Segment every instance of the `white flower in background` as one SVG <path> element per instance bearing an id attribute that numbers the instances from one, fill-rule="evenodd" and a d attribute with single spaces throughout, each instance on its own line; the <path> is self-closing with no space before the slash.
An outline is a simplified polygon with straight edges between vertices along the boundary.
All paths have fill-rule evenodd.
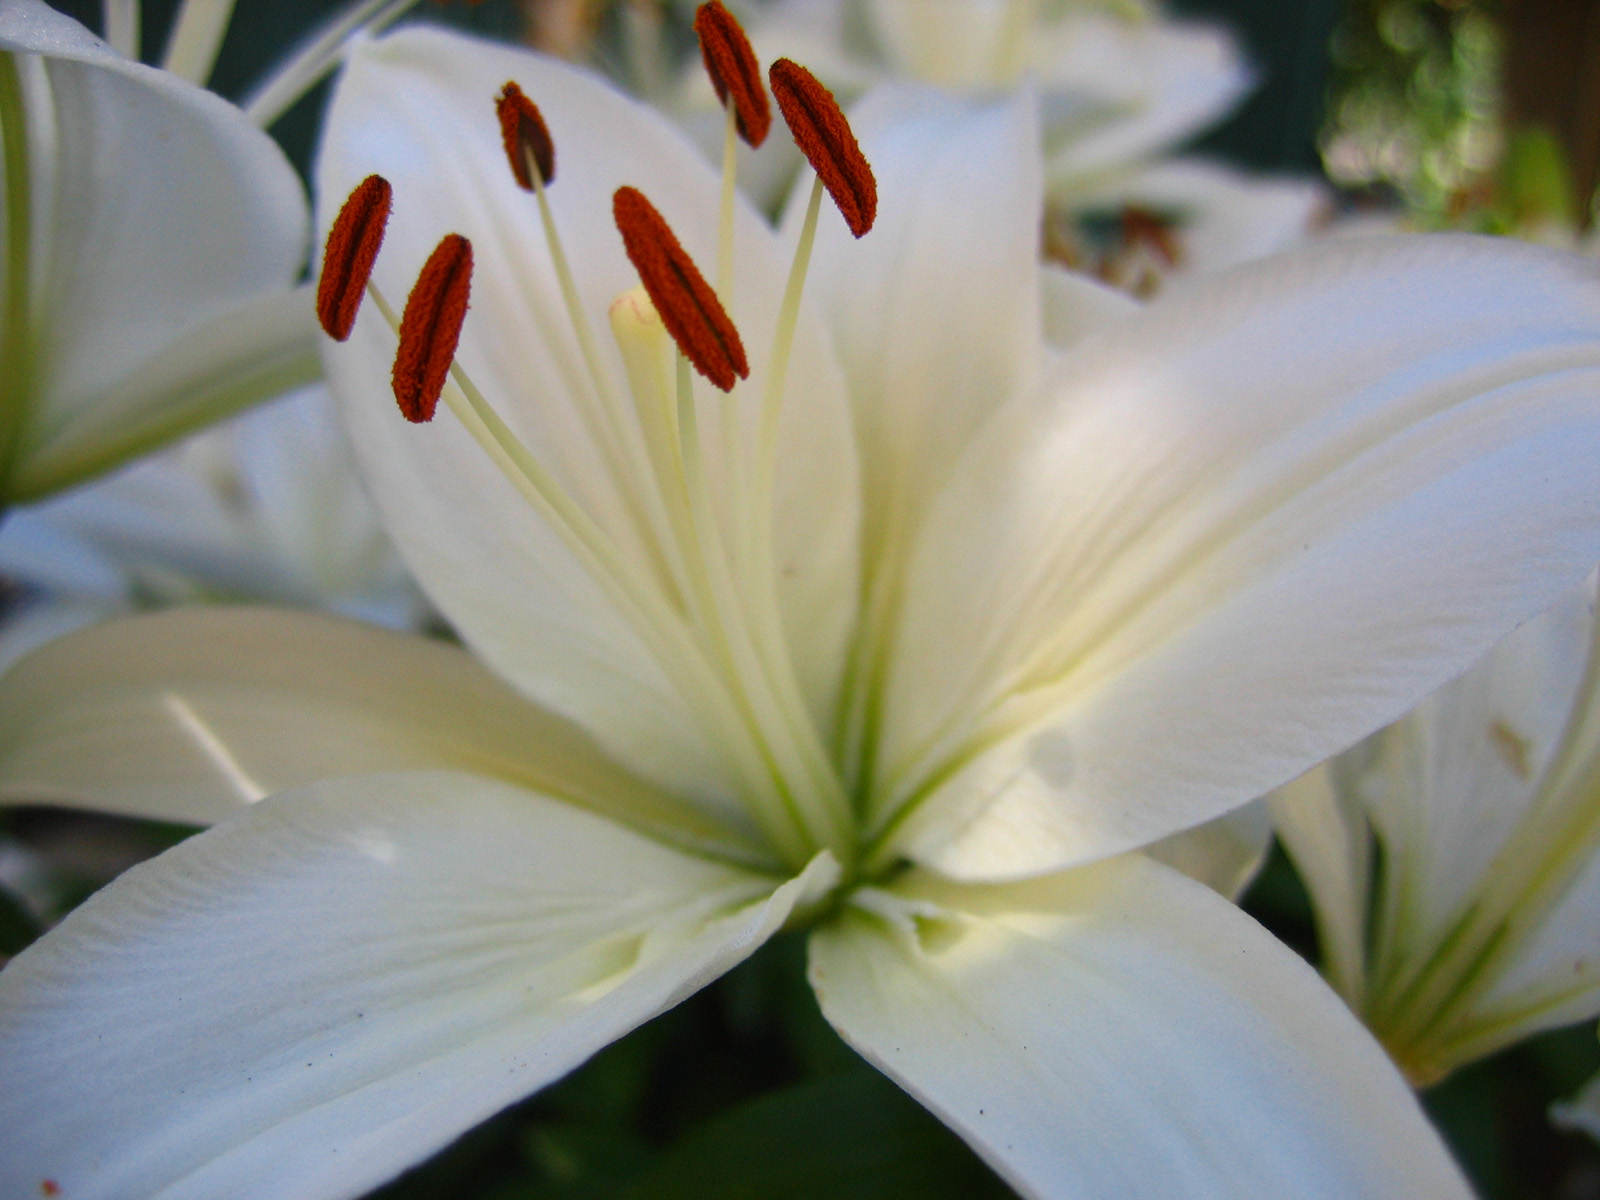
<path id="1" fill-rule="evenodd" d="M 400 551 L 476 655 L 318 615 L 215 609 L 129 618 L 54 643 L 13 668 L 0 689 L 0 789 L 217 825 L 117 881 L 0 973 L 0 1174 L 75 1197 L 357 1196 L 722 973 L 785 923 L 813 924 L 810 973 L 827 1017 L 849 1042 L 936 1112 L 1027 1197 L 1465 1197 L 1468 1191 L 1379 1046 L 1305 963 L 1218 895 L 1134 850 L 1234 809 L 1396 715 L 1582 576 L 1600 554 L 1600 289 L 1589 265 L 1538 248 L 1461 238 L 1317 248 L 1177 289 L 1057 352 L 1041 338 L 1040 139 L 1032 100 L 906 108 L 901 92 L 868 99 L 854 116 L 882 195 L 876 227 L 858 243 L 826 212 L 803 295 L 788 286 L 790 247 L 810 241 L 817 190 L 786 238 L 734 205 L 725 295 L 737 333 L 643 295 L 611 214 L 658 259 L 636 186 L 703 262 L 718 261 L 718 180 L 661 118 L 571 68 L 501 47 L 415 30 L 356 49 L 331 107 L 318 175 L 324 195 L 341 198 L 374 170 L 393 180 L 398 201 L 373 282 L 398 298 L 428 258 L 401 381 L 443 376 L 462 302 L 468 235 L 477 263 L 447 411 L 422 426 L 400 420 L 389 385 L 395 334 L 375 302 L 327 361 L 362 466 Z M 556 139 L 560 168 L 537 202 L 512 184 L 491 105 L 507 78 L 538 99 Z M 666 318 L 714 335 L 713 367 L 749 379 L 720 395 L 675 357 Z M 865 176 L 851 167 L 842 193 L 858 227 L 867 210 Z"/>
<path id="2" fill-rule="evenodd" d="M 1055 208 L 1075 208 L 1078 195 L 1192 137 L 1226 115 L 1247 93 L 1254 79 L 1232 36 L 1219 26 L 1170 19 L 1153 3 L 1095 0 L 779 0 L 775 4 L 750 7 L 752 43 L 763 64 L 785 56 L 804 63 L 845 102 L 885 82 L 922 83 L 973 97 L 990 97 L 1026 85 L 1037 89 L 1041 104 L 1046 186 Z M 740 169 L 746 190 L 767 208 L 782 193 L 800 162 L 781 138 L 768 149 L 746 155 Z M 721 130 L 720 111 L 697 65 L 683 80 L 681 98 L 662 98 L 685 115 L 709 149 Z"/>
<path id="3" fill-rule="evenodd" d="M 1279 832 L 1312 895 L 1327 976 L 1415 1082 L 1431 1084 L 1457 1067 L 1538 1032 L 1600 1014 L 1600 649 L 1596 648 L 1592 590 L 1586 590 L 1511 635 L 1465 676 L 1445 687 L 1400 721 L 1282 790 L 1270 801 Z"/>
<path id="4" fill-rule="evenodd" d="M 304 262 L 309 219 L 300 182 L 276 144 L 231 104 L 178 76 L 130 61 L 38 0 L 0 0 L 0 127 L 5 157 L 5 226 L 0 323 L 0 503 L 30 501 L 93 475 L 219 415 L 319 376 L 307 298 L 293 288 Z"/>
<path id="5" fill-rule="evenodd" d="M 1308 178 L 1248 174 L 1203 158 L 1162 159 L 1082 188 L 1067 206 L 1053 207 L 1046 216 L 1044 249 L 1046 257 L 1137 295 L 1151 296 L 1175 276 L 1219 270 L 1291 248 L 1312 236 L 1332 215 L 1332 199 L 1326 187 Z"/>
<path id="6" fill-rule="evenodd" d="M 294 170 L 264 129 L 328 70 L 353 33 L 392 21 L 415 0 L 355 0 L 266 79 L 243 111 L 203 88 L 232 14 L 232 0 L 185 0 L 160 69 L 138 63 L 139 4 L 134 0 L 106 0 L 108 45 L 40 0 L 0 0 L 0 137 L 4 194 L 0 278 L 0 507 L 29 502 L 91 477 L 210 421 L 318 378 L 317 333 L 306 292 L 294 287 L 304 267 L 309 221 L 303 190 Z"/>
<path id="7" fill-rule="evenodd" d="M 259 408 L 97 481 L 12 514 L 0 530 L 0 574 L 38 594 L 0 629 L 0 662 L 8 662 L 56 631 L 123 612 L 185 603 L 263 601 L 334 611 L 397 628 L 415 628 L 425 607 L 383 531 L 357 477 L 344 435 L 324 390 L 318 386 Z"/>

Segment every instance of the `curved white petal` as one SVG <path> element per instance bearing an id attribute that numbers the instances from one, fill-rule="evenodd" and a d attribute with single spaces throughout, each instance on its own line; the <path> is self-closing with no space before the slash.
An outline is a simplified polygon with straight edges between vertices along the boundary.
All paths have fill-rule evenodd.
<path id="1" fill-rule="evenodd" d="M 506 784 L 451 772 L 334 781 L 275 797 L 122 876 L 0 973 L 0 1176 L 33 1191 L 50 1179 L 62 1195 L 88 1200 L 211 1198 L 329 1200 L 360 1195 L 513 1101 L 568 1072 L 602 1046 L 716 978 L 762 943 L 800 902 L 837 873 L 826 858 L 788 884 L 680 854 L 592 815 Z"/>
<path id="2" fill-rule="evenodd" d="M 1204 884 L 1231 900 L 1237 900 L 1254 880 L 1264 863 L 1271 846 L 1273 827 L 1264 802 L 1255 802 L 1192 829 L 1165 838 L 1146 847 L 1144 853 Z"/>
<path id="3" fill-rule="evenodd" d="M 1045 340 L 1053 347 L 1067 348 L 1106 324 L 1138 311 L 1141 305 L 1133 296 L 1099 281 L 1088 275 L 1046 262 L 1040 267 L 1041 317 Z"/>
<path id="4" fill-rule="evenodd" d="M 454 230 L 476 244 L 474 291 L 458 358 L 510 427 L 594 520 L 660 607 L 676 603 L 645 532 L 662 513 L 606 316 L 611 301 L 638 282 L 612 221 L 612 192 L 625 183 L 645 191 L 710 278 L 715 275 L 718 186 L 714 173 L 661 117 L 573 67 L 534 55 L 434 31 L 408 30 L 355 51 L 331 107 L 317 171 L 327 212 L 368 172 L 381 172 L 395 185 L 395 210 L 375 277 L 397 306 L 438 238 Z M 602 587 L 447 411 L 426 427 L 410 427 L 397 413 L 388 384 L 395 337 L 369 304 L 349 345 L 328 350 L 329 374 L 354 434 L 355 448 L 392 534 L 430 596 L 491 665 L 529 694 L 580 722 L 623 761 L 682 790 L 709 793 L 728 790 L 722 747 L 686 714 L 685 672 L 662 662 Z M 808 316 L 800 323 L 782 411 L 773 556 L 787 641 L 806 648 L 797 665 L 813 709 L 822 717 L 836 686 L 855 593 L 857 495 L 853 442 L 841 381 L 820 324 Z M 759 517 L 738 503 L 731 476 L 754 460 L 762 383 L 788 264 L 771 230 L 741 206 L 732 312 L 753 367 L 729 409 L 738 427 L 733 454 L 720 454 L 722 400 L 707 386 L 698 391 L 713 508 L 728 525 Z M 514 187 L 493 110 L 496 91 L 514 78 L 540 107 L 556 144 L 556 173 L 549 197 L 604 368 L 620 392 L 626 443 L 637 459 L 614 471 L 593 431 L 599 407 L 556 285 L 533 197 Z"/>
<path id="5" fill-rule="evenodd" d="M 1180 288 L 1076 348 L 1038 399 L 1015 405 L 988 429 L 935 509 L 905 589 L 910 598 L 887 694 L 889 804 L 936 792 L 899 843 L 920 859 L 969 878 L 1040 871 L 1129 848 L 1206 819 L 1278 785 L 1398 714 L 1515 624 L 1575 585 L 1600 555 L 1600 277 L 1583 260 L 1487 238 L 1413 238 L 1317 246 Z"/>
<path id="6" fill-rule="evenodd" d="M 913 876 L 889 892 L 866 893 L 812 940 L 811 976 L 826 1016 L 850 1043 L 947 1122 L 1025 1197 L 1077 1200 L 1176 1195 L 1197 1200 L 1388 1200 L 1395 1197 L 1465 1200 L 1471 1194 L 1401 1078 L 1342 1003 L 1304 962 L 1228 902 L 1160 865 L 1131 856 L 1021 885 L 964 887 Z"/>
<path id="7" fill-rule="evenodd" d="M 885 551 L 876 539 L 899 540 L 985 419 L 1038 371 L 1040 334 L 1038 245 L 1041 205 L 1036 104 L 1030 94 L 983 106 L 917 86 L 881 87 L 852 109 L 849 119 L 877 179 L 879 210 L 873 230 L 857 241 L 834 212 L 824 212 L 806 286 L 813 305 L 828 320 L 848 382 L 859 436 L 869 529 L 866 560 L 875 564 Z M 792 199 L 785 226 L 793 234 L 811 183 L 808 172 Z"/>
<path id="8" fill-rule="evenodd" d="M 1080 10 L 1039 31 L 1027 54 L 1038 70 L 1047 142 L 1045 175 L 1053 195 L 1061 196 L 1109 171 L 1181 142 L 1222 118 L 1246 95 L 1256 81 L 1234 38 L 1224 28 L 1194 22 L 1164 20 L 1124 21 L 1103 13 Z"/>
<path id="9" fill-rule="evenodd" d="M 264 294 L 192 324 L 167 348 L 139 364 L 103 390 L 25 454 L 12 479 L 11 492 L 17 502 L 30 502 L 66 488 L 267 398 L 298 388 L 321 378 L 317 326 L 309 286 Z"/>
<path id="10" fill-rule="evenodd" d="M 0 5 L 0 49 L 15 54 L 27 115 L 33 245 L 29 286 L 33 362 L 24 456 L 49 442 L 106 396 L 134 386 L 145 366 L 193 338 L 212 319 L 291 286 L 303 262 L 308 223 L 304 196 L 293 169 L 273 140 L 222 99 L 173 76 L 117 56 L 80 26 L 35 0 L 5 0 Z M 303 323 L 284 330 L 288 355 L 311 344 Z M 187 403 L 180 371 L 167 401 Z M 252 365 L 262 349 L 247 338 L 243 363 Z"/>
<path id="11" fill-rule="evenodd" d="M 646 787 L 605 758 L 579 729 L 522 698 L 458 648 L 341 619 L 286 610 L 204 607 L 119 619 L 47 645 L 0 678 L 0 795 L 10 802 L 52 802 L 209 825 L 270 794 L 325 778 L 411 769 L 451 768 L 496 777 L 602 811 L 680 841 L 755 856 L 736 830 Z"/>

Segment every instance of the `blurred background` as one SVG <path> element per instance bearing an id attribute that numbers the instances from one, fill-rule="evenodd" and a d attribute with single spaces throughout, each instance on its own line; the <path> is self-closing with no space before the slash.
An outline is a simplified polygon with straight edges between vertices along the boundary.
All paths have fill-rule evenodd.
<path id="1" fill-rule="evenodd" d="M 1260 79 L 1250 97 L 1191 147 L 1240 167 L 1320 176 L 1336 190 L 1332 220 L 1491 232 L 1588 250 L 1600 158 L 1600 0 L 1170 0 L 1173 14 L 1224 23 L 1235 31 Z M 1011 1194 L 940 1124 L 862 1063 L 824 1024 L 803 980 L 803 943 L 785 935 L 720 983 L 611 1048 L 567 1080 L 495 1119 L 379 1194 L 389 1200 L 581 1200 L 695 1197 L 699 1200 L 833 1200 L 1005 1196 Z M 1552 1128 L 1545 1112 L 1600 1069 L 1600 1044 L 1589 1025 L 1542 1037 L 1460 1072 L 1424 1098 L 1486 1200 L 1600 1200 L 1600 1148 L 1581 1135 Z M 0 955 L 13 953 L 115 872 L 191 832 L 41 808 L 0 813 L 0 876 Z M 435 20 L 612 64 L 626 57 L 618 44 L 627 22 L 648 18 L 670 54 L 692 55 L 690 0 L 623 0 L 586 5 L 565 0 L 488 0 L 474 5 L 424 1 L 410 19 Z M 212 84 L 236 98 L 274 61 L 337 6 L 333 0 L 240 0 Z M 1246 899 L 1248 909 L 1309 956 L 1314 940 L 1305 895 L 1276 851 Z M 272 130 L 303 171 L 308 162 L 325 88 L 297 104 Z M 142 44 L 153 61 L 173 16 L 174 0 L 145 0 Z M 97 29 L 96 0 L 52 0 L 57 7 Z"/>

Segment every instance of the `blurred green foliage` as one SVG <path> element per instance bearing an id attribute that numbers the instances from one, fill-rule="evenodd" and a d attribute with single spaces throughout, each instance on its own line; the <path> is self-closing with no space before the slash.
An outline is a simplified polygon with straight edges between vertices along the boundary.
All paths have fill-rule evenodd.
<path id="1" fill-rule="evenodd" d="M 1500 38 L 1491 0 L 1346 0 L 1346 14 L 1331 42 L 1330 104 L 1322 140 L 1324 164 L 1332 180 L 1345 187 L 1387 186 L 1398 192 L 1410 210 L 1434 225 L 1448 223 L 1453 205 L 1487 177 L 1501 156 Z"/>

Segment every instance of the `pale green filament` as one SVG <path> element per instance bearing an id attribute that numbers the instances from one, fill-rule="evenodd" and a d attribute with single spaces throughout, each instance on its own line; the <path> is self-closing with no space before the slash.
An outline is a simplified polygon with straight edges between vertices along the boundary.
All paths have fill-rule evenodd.
<path id="1" fill-rule="evenodd" d="M 792 865 L 804 864 L 817 847 L 793 813 L 770 763 L 745 733 L 750 728 L 679 613 L 661 602 L 654 590 L 632 570 L 627 558 L 507 427 L 455 360 L 441 397 L 507 479 L 560 537 L 641 635 L 654 656 L 695 707 L 705 727 L 732 756 L 752 815 L 771 841 L 775 852 Z M 366 290 L 398 338 L 401 319 L 370 279 Z"/>
<path id="2" fill-rule="evenodd" d="M 340 62 L 347 44 L 356 33 L 374 34 L 389 26 L 415 4 L 418 0 L 356 0 L 309 37 L 252 90 L 240 106 L 246 116 L 261 128 L 270 127 Z"/>
<path id="3" fill-rule="evenodd" d="M 103 27 L 106 41 L 118 53 L 131 60 L 137 61 L 140 56 L 140 37 L 141 9 L 140 0 L 103 0 L 102 9 Z"/>
<path id="4" fill-rule="evenodd" d="M 566 254 L 559 238 L 542 173 L 530 148 L 524 148 L 525 168 L 534 185 L 541 223 L 565 307 L 600 407 L 601 420 L 597 429 L 587 406 L 580 406 L 584 419 L 596 441 L 647 550 L 663 570 L 664 580 L 676 580 L 681 585 L 681 569 L 671 550 L 672 540 L 647 507 L 641 509 L 626 481 L 642 477 L 645 466 L 635 443 L 629 438 L 614 385 L 601 360 L 593 331 L 581 304 Z"/>
<path id="5" fill-rule="evenodd" d="M 725 107 L 725 119 L 719 225 L 717 294 L 725 309 L 731 312 L 733 305 L 734 220 L 737 158 L 737 134 L 736 109 L 730 98 Z"/>
<path id="6" fill-rule="evenodd" d="M 233 0 L 182 0 L 167 47 L 162 68 L 203 87 L 209 79 L 233 12 Z"/>

